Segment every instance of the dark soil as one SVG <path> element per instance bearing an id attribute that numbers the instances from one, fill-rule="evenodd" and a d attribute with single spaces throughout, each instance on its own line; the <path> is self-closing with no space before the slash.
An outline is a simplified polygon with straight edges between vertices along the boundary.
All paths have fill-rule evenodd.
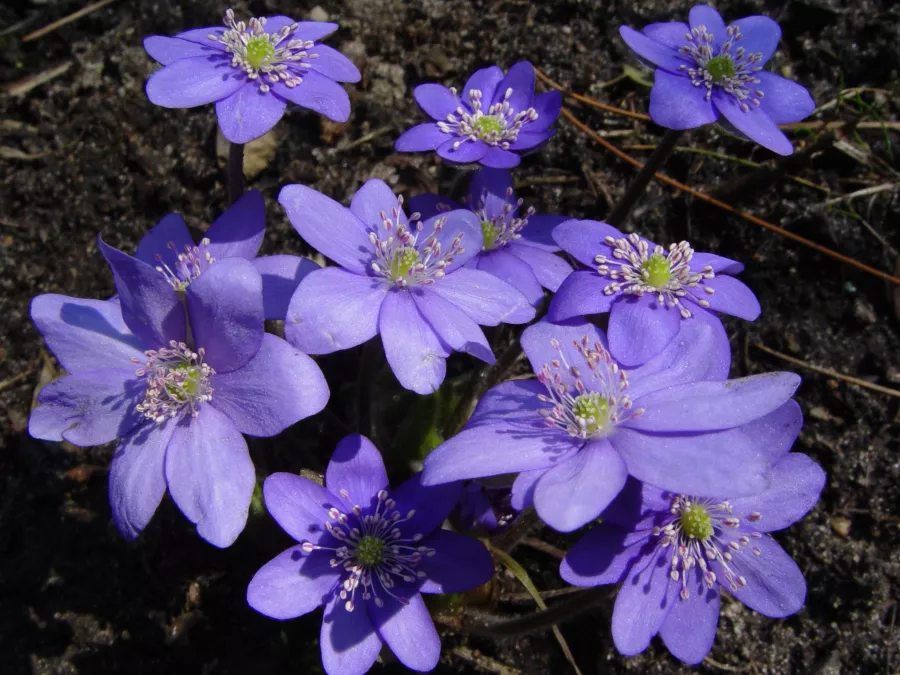
<path id="1" fill-rule="evenodd" d="M 32 441 L 25 430 L 34 390 L 55 372 L 28 317 L 28 302 L 39 292 L 105 298 L 114 290 L 95 237 L 129 250 L 163 216 L 176 210 L 201 229 L 225 207 L 226 197 L 212 108 L 168 111 L 150 105 L 142 87 L 154 66 L 141 47 L 141 37 L 219 23 L 223 7 L 197 0 L 114 3 L 33 42 L 21 43 L 22 35 L 81 8 L 82 1 L 35 0 L 3 8 L 6 26 L 25 23 L 0 35 L 0 79 L 10 83 L 72 61 L 67 72 L 21 96 L 0 95 L 1 150 L 0 245 L 0 670 L 4 673 L 318 673 L 318 614 L 282 624 L 258 615 L 244 603 L 246 584 L 257 568 L 289 543 L 266 516 L 254 516 L 235 546 L 222 552 L 204 543 L 168 500 L 138 542 L 126 544 L 112 526 L 105 491 L 111 447 L 84 449 Z M 628 78 L 604 88 L 630 61 L 616 27 L 684 17 L 691 3 L 656 0 L 446 2 L 442 0 L 351 0 L 321 4 L 342 29 L 330 41 L 356 60 L 365 77 L 351 92 L 354 112 L 347 125 L 326 124 L 297 110 L 279 123 L 277 154 L 252 184 L 266 195 L 270 215 L 265 252 L 305 252 L 274 199 L 281 184 L 299 182 L 344 201 L 369 177 L 381 177 L 407 195 L 449 187 L 456 173 L 429 154 L 397 155 L 391 145 L 402 130 L 422 118 L 411 97 L 411 87 L 428 80 L 460 85 L 479 66 L 530 60 L 558 82 L 616 105 L 645 109 L 648 90 Z M 786 620 L 768 620 L 734 602 L 724 602 L 717 643 L 701 671 L 768 673 L 892 673 L 900 663 L 897 618 L 900 595 L 900 469 L 896 399 L 807 371 L 797 397 L 808 419 L 796 448 L 821 462 L 830 478 L 816 511 L 778 538 L 807 574 L 807 607 Z M 752 346 L 758 342 L 801 359 L 889 387 L 900 386 L 898 318 L 886 283 L 655 184 L 629 222 L 658 241 L 687 239 L 748 264 L 743 278 L 759 296 L 764 312 L 756 323 L 732 322 L 735 375 L 790 368 Z M 898 120 L 900 12 L 890 0 L 723 1 L 717 4 L 727 19 L 763 12 L 780 20 L 785 37 L 774 65 L 809 87 L 820 104 L 837 100 L 840 88 L 874 88 L 830 106 L 817 120 Z M 786 178 L 742 198 L 744 208 L 879 269 L 893 270 L 900 241 L 896 188 L 826 210 L 821 204 L 830 197 L 898 180 L 898 133 L 869 128 L 841 135 L 793 173 L 830 190 L 829 195 Z M 519 193 L 540 212 L 601 218 L 635 172 L 562 120 L 557 138 L 517 169 L 516 179 L 533 182 Z M 571 669 L 549 630 L 507 641 L 478 637 L 468 629 L 487 614 L 508 617 L 533 612 L 534 604 L 509 600 L 524 589 L 502 571 L 488 599 L 443 616 L 444 648 L 440 672 L 565 673 Z M 688 672 L 657 643 L 639 658 L 618 656 L 609 637 L 609 602 L 560 626 L 583 673 L 679 673 Z M 321 469 L 342 431 L 322 415 L 252 449 L 261 471 Z M 699 188 L 710 189 L 753 170 L 729 160 L 678 152 L 665 171 Z M 656 143 L 660 129 L 584 108 L 573 112 L 594 129 L 611 131 L 618 146 Z M 358 355 L 352 353 L 321 359 L 335 391 L 330 409 L 346 421 Z M 710 128 L 694 132 L 683 143 L 765 163 L 769 153 Z M 553 556 L 521 545 L 512 550 L 542 590 L 562 587 Z M 236 5 L 238 13 L 308 15 L 315 3 L 267 0 Z M 565 550 L 575 540 L 536 527 L 530 534 Z M 473 364 L 460 357 L 450 362 L 457 372 Z M 816 140 L 801 133 L 792 135 L 801 146 Z M 350 144 L 379 129 L 372 141 Z"/>

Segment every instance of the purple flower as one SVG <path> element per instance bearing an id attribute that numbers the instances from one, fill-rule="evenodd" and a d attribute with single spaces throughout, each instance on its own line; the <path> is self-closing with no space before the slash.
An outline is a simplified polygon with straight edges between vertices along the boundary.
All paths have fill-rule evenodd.
<path id="1" fill-rule="evenodd" d="M 514 522 L 519 512 L 511 504 L 511 487 L 487 485 L 478 481 L 469 481 L 463 490 L 459 502 L 459 519 L 461 527 L 468 531 L 479 531 L 494 534 L 506 529 Z"/>
<path id="2" fill-rule="evenodd" d="M 798 387 L 799 377 L 790 373 L 773 373 L 726 381 L 731 356 L 727 338 L 719 321 L 700 319 L 685 324 L 680 334 L 660 355 L 636 369 L 620 368 L 606 349 L 604 336 L 590 323 L 555 325 L 543 321 L 524 330 L 521 343 L 539 380 L 513 380 L 489 390 L 462 432 L 436 448 L 425 460 L 423 478 L 426 485 L 518 472 L 512 491 L 512 507 L 520 510 L 533 503 L 542 520 L 559 531 L 573 531 L 597 517 L 620 492 L 628 475 L 671 490 L 704 496 L 721 494 L 746 495 L 764 490 L 769 467 L 757 440 L 744 426 L 782 406 Z"/>
<path id="3" fill-rule="evenodd" d="M 174 293 L 180 293 L 216 261 L 231 257 L 243 258 L 250 261 L 262 276 L 263 288 L 264 314 L 266 319 L 284 319 L 290 299 L 300 281 L 309 273 L 321 268 L 309 259 L 290 255 L 256 256 L 263 239 L 265 224 L 265 204 L 260 191 L 254 190 L 246 193 L 212 224 L 199 244 L 195 244 L 181 215 L 174 213 L 165 217 L 141 239 L 135 253 L 135 258 L 155 267 L 169 281 Z"/>
<path id="4" fill-rule="evenodd" d="M 120 438 L 109 471 L 110 498 L 114 519 L 123 536 L 132 540 L 147 525 L 168 487 L 175 502 L 207 541 L 222 548 L 231 544 L 245 526 L 256 475 L 242 434 L 271 437 L 299 420 L 321 411 L 328 398 L 328 387 L 318 366 L 308 357 L 263 329 L 262 277 L 250 262 L 235 256 L 216 261 L 179 292 L 174 292 L 166 277 L 150 265 L 99 242 L 114 274 L 119 297 L 110 301 L 86 300 L 50 294 L 38 296 L 31 305 L 32 319 L 68 375 L 43 387 L 28 425 L 35 438 L 93 447 Z"/>
<path id="5" fill-rule="evenodd" d="M 806 586 L 801 570 L 768 533 L 783 529 L 802 518 L 816 503 L 826 480 L 823 470 L 806 455 L 788 452 L 803 422 L 797 403 L 790 402 L 761 420 L 747 426 L 747 432 L 762 436 L 758 446 L 773 462 L 769 486 L 757 495 L 734 498 L 700 498 L 669 492 L 631 480 L 615 502 L 603 514 L 603 523 L 590 530 L 569 552 L 559 569 L 564 580 L 579 587 L 621 583 L 613 612 L 612 633 L 618 651 L 628 656 L 642 652 L 658 632 L 672 655 L 689 664 L 701 663 L 713 645 L 719 612 L 720 586 L 748 607 L 769 617 L 780 618 L 797 612 L 805 602 Z"/>
<path id="6" fill-rule="evenodd" d="M 477 162 L 485 166 L 497 168 L 513 168 L 521 162 L 518 153 L 532 150 L 549 140 L 556 133 L 549 128 L 561 111 L 561 96 L 556 90 L 534 96 L 535 75 L 533 65 L 524 61 L 513 65 L 506 75 L 496 65 L 476 71 L 466 83 L 461 96 L 456 91 L 437 84 L 423 84 L 415 89 L 414 96 L 423 111 L 436 121 L 418 125 L 406 131 L 395 143 L 395 149 L 401 152 L 435 150 L 445 160 L 462 164 Z"/>
<path id="7" fill-rule="evenodd" d="M 288 102 L 313 110 L 332 120 L 343 122 L 348 119 L 350 110 L 349 97 L 339 82 L 358 82 L 361 76 L 356 67 L 343 55 L 318 41 L 338 28 L 337 24 L 320 22 L 296 22 L 285 16 L 259 17 L 237 22 L 233 10 L 227 9 L 223 27 L 211 27 L 188 30 L 174 37 L 150 36 L 143 41 L 146 52 L 165 67 L 153 74 L 147 82 L 146 91 L 151 103 L 168 108 L 190 108 L 215 102 L 219 125 L 225 137 L 233 143 L 247 143 L 267 133 L 283 116 Z"/>
<path id="8" fill-rule="evenodd" d="M 570 220 L 553 230 L 553 237 L 563 250 L 591 269 L 574 271 L 562 284 L 550 304 L 547 318 L 557 322 L 584 315 L 609 312 L 609 347 L 614 357 L 623 365 L 636 366 L 661 353 L 683 326 L 700 317 L 707 321 L 714 316 L 708 309 L 753 321 L 760 315 L 760 306 L 752 291 L 732 276 L 744 268 L 740 263 L 712 254 L 695 252 L 686 241 L 670 245 L 668 250 L 636 234 L 626 235 L 604 222 Z"/>
<path id="9" fill-rule="evenodd" d="M 479 218 L 467 210 L 451 211 L 420 222 L 418 213 L 407 219 L 401 202 L 384 182 L 370 179 L 354 196 L 349 209 L 302 184 L 283 187 L 279 198 L 296 230 L 306 242 L 341 266 L 313 272 L 301 282 L 290 303 L 285 324 L 285 337 L 305 353 L 324 354 L 356 346 L 380 334 L 388 362 L 403 387 L 424 394 L 434 392 L 444 379 L 447 359 L 451 351 L 464 351 L 492 364 L 495 358 L 479 324 L 495 326 L 501 322 L 524 323 L 534 318 L 535 310 L 518 290 L 487 272 L 462 267 L 483 247 Z"/>
<path id="10" fill-rule="evenodd" d="M 482 250 L 465 265 L 470 268 L 485 270 L 520 290 L 535 307 L 544 298 L 543 287 L 555 292 L 572 270 L 569 264 L 553 253 L 560 249 L 551 237 L 551 230 L 567 218 L 552 215 L 536 216 L 532 207 L 522 215 L 516 215 L 524 202 L 514 196 L 512 176 L 507 169 L 481 168 L 473 177 L 465 205 L 480 218 L 483 238 Z M 450 199 L 436 195 L 420 195 L 411 199 L 409 205 L 411 209 L 427 217 L 462 207 Z"/>
<path id="11" fill-rule="evenodd" d="M 643 59 L 656 66 L 654 86 L 651 91 L 649 113 L 655 123 L 671 129 L 689 129 L 716 122 L 721 114 L 730 128 L 778 154 L 789 155 L 794 151 L 791 143 L 778 128 L 777 124 L 797 122 L 814 112 L 815 104 L 807 90 L 798 84 L 762 69 L 776 51 L 782 32 L 776 22 L 766 16 L 753 16 L 738 20 L 726 27 L 718 11 L 706 5 L 692 7 L 689 16 L 690 25 L 680 22 L 649 24 L 641 33 L 623 25 L 619 31 L 625 42 Z"/>
<path id="12" fill-rule="evenodd" d="M 372 443 L 363 436 L 351 435 L 340 441 L 328 466 L 323 487 L 308 479 L 281 472 L 266 478 L 263 490 L 267 509 L 286 532 L 298 542 L 262 567 L 251 580 L 247 593 L 248 604 L 261 613 L 278 620 L 299 617 L 325 605 L 320 641 L 324 670 L 330 675 L 359 675 L 371 668 L 385 642 L 401 662 L 413 670 L 428 671 L 436 667 L 440 652 L 440 640 L 420 593 L 457 593 L 486 583 L 494 573 L 491 557 L 478 540 L 439 528 L 460 497 L 460 484 L 428 488 L 421 485 L 418 474 L 391 492 L 381 456 Z"/>

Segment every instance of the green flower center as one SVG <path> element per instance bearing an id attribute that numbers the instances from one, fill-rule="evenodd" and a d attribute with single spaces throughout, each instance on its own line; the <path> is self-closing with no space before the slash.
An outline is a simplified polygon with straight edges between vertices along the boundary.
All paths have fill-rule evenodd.
<path id="1" fill-rule="evenodd" d="M 714 529 L 712 525 L 712 520 L 706 508 L 697 504 L 693 504 L 683 510 L 679 518 L 682 531 L 688 537 L 699 540 L 704 542 L 710 539 L 714 533 Z"/>
<path id="2" fill-rule="evenodd" d="M 644 271 L 647 284 L 655 288 L 660 289 L 665 288 L 672 278 L 671 268 L 667 259 L 662 255 L 658 253 L 653 253 L 642 265 L 642 270 Z"/>
<path id="3" fill-rule="evenodd" d="M 727 78 L 733 78 L 736 74 L 736 67 L 730 55 L 722 54 L 712 58 L 706 63 L 706 69 L 712 78 L 714 82 L 718 83 Z"/>
<path id="4" fill-rule="evenodd" d="M 356 548 L 355 557 L 360 564 L 368 566 L 380 565 L 384 560 L 384 551 L 385 545 L 383 540 L 377 537 L 367 535 L 362 537 Z"/>
<path id="5" fill-rule="evenodd" d="M 264 64 L 275 55 L 275 49 L 269 40 L 267 36 L 253 36 L 248 41 L 246 46 L 245 57 L 250 66 L 257 69 L 264 65 Z"/>
<path id="6" fill-rule="evenodd" d="M 171 368 L 170 372 L 180 373 L 183 377 L 179 382 L 166 383 L 166 389 L 171 398 L 181 403 L 185 403 L 195 398 L 199 394 L 204 377 L 199 366 L 185 363 L 180 363 Z"/>
<path id="7" fill-rule="evenodd" d="M 485 220 L 481 222 L 481 228 L 483 236 L 483 250 L 491 250 L 496 244 L 498 234 L 497 230 L 491 222 Z"/>
<path id="8" fill-rule="evenodd" d="M 501 134 L 504 129 L 503 125 L 499 119 L 493 116 L 482 116 L 473 123 L 479 137 L 483 138 L 488 136 Z"/>
<path id="9" fill-rule="evenodd" d="M 407 276 L 414 265 L 419 262 L 420 257 L 418 251 L 412 247 L 405 246 L 396 249 L 394 253 L 391 268 L 391 277 L 394 281 Z"/>
<path id="10" fill-rule="evenodd" d="M 606 398 L 596 393 L 587 393 L 580 395 L 576 398 L 572 409 L 575 415 L 586 422 L 584 429 L 589 434 L 593 434 L 608 425 L 609 421 L 609 403 Z"/>

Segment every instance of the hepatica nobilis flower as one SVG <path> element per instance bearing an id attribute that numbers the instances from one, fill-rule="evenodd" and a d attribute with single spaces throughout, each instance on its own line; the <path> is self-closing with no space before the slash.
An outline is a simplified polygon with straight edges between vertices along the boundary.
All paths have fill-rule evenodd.
<path id="1" fill-rule="evenodd" d="M 339 28 L 337 24 L 311 21 L 296 22 L 285 16 L 250 18 L 247 22 L 237 21 L 231 8 L 225 14 L 224 27 L 211 27 L 188 30 L 173 37 L 151 36 L 145 39 L 144 46 L 148 53 L 165 67 L 153 74 L 147 82 L 146 91 L 151 102 L 166 108 L 189 108 L 215 102 L 218 122 L 224 136 L 233 143 L 246 143 L 266 134 L 283 116 L 288 102 L 310 109 L 336 121 L 347 121 L 350 110 L 349 97 L 339 82 L 357 82 L 361 78 L 358 70 L 344 55 L 318 41 Z"/>
<path id="2" fill-rule="evenodd" d="M 461 592 L 488 582 L 494 572 L 491 557 L 480 541 L 440 528 L 459 498 L 460 484 L 424 488 L 416 475 L 392 491 L 379 452 L 367 438 L 355 434 L 340 441 L 326 471 L 324 487 L 308 479 L 281 472 L 266 478 L 263 490 L 266 507 L 283 529 L 298 542 L 261 568 L 251 580 L 247 593 L 248 604 L 262 614 L 278 619 L 296 618 L 325 605 L 320 642 L 324 670 L 331 675 L 361 675 L 373 665 L 384 642 L 402 663 L 413 670 L 428 671 L 437 666 L 441 643 L 421 594 Z"/>
<path id="3" fill-rule="evenodd" d="M 420 195 L 410 199 L 410 208 L 426 218 L 458 208 L 469 208 L 480 219 L 483 238 L 482 250 L 465 265 L 488 272 L 507 282 L 522 292 L 534 306 L 544 298 L 542 287 L 555 292 L 572 270 L 568 263 L 554 253 L 560 249 L 551 236 L 554 228 L 567 219 L 561 216 L 536 215 L 533 208 L 522 211 L 523 201 L 515 197 L 511 173 L 504 169 L 481 168 L 472 178 L 464 207 L 447 198 L 436 195 Z"/>
<path id="4" fill-rule="evenodd" d="M 666 491 L 632 480 L 603 515 L 603 523 L 592 529 L 570 550 L 560 568 L 562 578 L 576 586 L 592 586 L 621 583 L 613 612 L 612 633 L 617 648 L 623 655 L 634 655 L 646 649 L 654 635 L 659 634 L 672 655 L 692 665 L 703 661 L 713 645 L 718 620 L 721 587 L 748 607 L 775 619 L 797 613 L 805 601 L 806 586 L 801 570 L 768 533 L 783 529 L 802 518 L 816 503 L 826 480 L 823 470 L 806 455 L 788 452 L 802 424 L 800 409 L 793 401 L 748 427 L 748 432 L 760 435 L 759 447 L 773 461 L 769 487 L 755 496 L 702 498 Z"/>
<path id="5" fill-rule="evenodd" d="M 524 323 L 534 318 L 535 310 L 517 289 L 487 272 L 462 267 L 482 249 L 481 221 L 470 211 L 463 209 L 440 214 L 421 222 L 417 213 L 407 219 L 402 202 L 382 180 L 370 180 L 354 195 L 349 209 L 302 184 L 283 187 L 279 199 L 295 229 L 307 243 L 340 265 L 313 272 L 302 280 L 290 303 L 285 324 L 285 337 L 305 353 L 324 354 L 356 346 L 380 334 L 388 363 L 403 386 L 422 394 L 434 392 L 444 379 L 447 358 L 452 351 L 465 351 L 491 364 L 495 358 L 479 325 L 497 325 L 501 322 Z"/>
<path id="6" fill-rule="evenodd" d="M 485 166 L 497 168 L 512 168 L 520 163 L 519 153 L 533 150 L 550 139 L 556 132 L 549 128 L 558 116 L 561 108 L 561 96 L 556 90 L 534 96 L 535 75 L 533 66 L 527 62 L 519 62 L 510 68 L 505 77 L 500 67 L 494 66 L 476 71 L 466 83 L 461 94 L 438 84 L 422 84 L 415 89 L 414 96 L 419 105 L 435 122 L 418 125 L 406 131 L 395 143 L 395 149 L 401 152 L 436 150 L 439 156 L 451 162 L 465 164 L 477 162 Z"/>
<path id="7" fill-rule="evenodd" d="M 717 11 L 707 5 L 697 5 L 690 10 L 689 24 L 678 22 L 649 24 L 640 32 L 625 26 L 620 28 L 621 37 L 641 58 L 656 66 L 654 86 L 651 91 L 649 113 L 656 124 L 673 129 L 689 129 L 715 122 L 721 114 L 732 129 L 776 153 L 788 155 L 794 151 L 791 143 L 778 128 L 777 124 L 798 122 L 813 112 L 815 104 L 807 90 L 800 85 L 762 69 L 776 51 L 782 32 L 776 22 L 766 16 L 753 16 L 738 20 L 727 26 Z"/>
<path id="8" fill-rule="evenodd" d="M 750 494 L 764 489 L 769 466 L 756 439 L 742 427 L 788 402 L 800 380 L 792 373 L 774 373 L 726 381 L 730 360 L 728 341 L 720 322 L 698 320 L 688 324 L 660 355 L 636 369 L 624 369 L 609 355 L 604 335 L 589 323 L 552 324 L 544 321 L 526 329 L 520 342 L 539 379 L 510 381 L 489 390 L 462 432 L 436 448 L 425 460 L 423 481 L 428 485 L 519 472 L 512 491 L 512 506 L 520 510 L 533 503 L 541 519 L 556 530 L 572 531 L 596 518 L 621 490 L 629 474 L 663 488 L 703 495 Z"/>
<path id="9" fill-rule="evenodd" d="M 219 259 L 176 294 L 167 275 L 100 242 L 100 247 L 114 273 L 118 297 L 110 301 L 87 300 L 50 294 L 38 296 L 32 303 L 31 316 L 49 348 L 69 374 L 43 387 L 29 422 L 29 432 L 36 438 L 93 447 L 119 438 L 108 476 L 114 522 L 125 537 L 132 540 L 147 525 L 168 487 L 176 504 L 196 526 L 201 537 L 219 547 L 229 546 L 244 527 L 255 482 L 255 473 L 243 435 L 272 436 L 324 407 L 330 393 L 321 371 L 311 359 L 281 339 L 264 333 L 262 277 L 250 262 L 238 257 Z"/>
<path id="10" fill-rule="evenodd" d="M 638 365 L 659 354 L 679 332 L 680 327 L 699 317 L 707 321 L 711 310 L 753 321 L 760 315 L 760 305 L 750 289 L 732 276 L 744 268 L 740 263 L 712 254 L 695 252 L 687 241 L 664 248 L 636 234 L 626 235 L 608 224 L 589 220 L 570 220 L 553 229 L 553 237 L 563 250 L 591 269 L 575 271 L 564 281 L 551 301 L 547 316 L 552 321 L 562 321 L 579 316 L 609 312 L 609 347 L 615 358 L 624 365 Z"/>

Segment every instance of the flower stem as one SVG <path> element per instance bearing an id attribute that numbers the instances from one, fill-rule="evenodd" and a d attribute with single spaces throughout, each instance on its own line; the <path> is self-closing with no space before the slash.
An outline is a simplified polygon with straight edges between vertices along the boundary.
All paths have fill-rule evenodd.
<path id="1" fill-rule="evenodd" d="M 684 131 L 668 129 L 656 148 L 646 162 L 636 178 L 628 188 L 622 198 L 605 220 L 609 224 L 617 228 L 624 222 L 653 177 L 676 146 Z"/>
<path id="2" fill-rule="evenodd" d="M 244 194 L 244 177 L 243 168 L 244 144 L 232 143 L 230 145 L 227 169 L 227 182 L 230 200 L 231 204 L 235 202 Z"/>
<path id="3" fill-rule="evenodd" d="M 362 346 L 357 381 L 357 432 L 366 436 L 375 442 L 375 429 L 373 424 L 372 409 L 373 388 L 380 364 L 380 353 L 379 346 L 375 340 L 370 340 Z"/>

